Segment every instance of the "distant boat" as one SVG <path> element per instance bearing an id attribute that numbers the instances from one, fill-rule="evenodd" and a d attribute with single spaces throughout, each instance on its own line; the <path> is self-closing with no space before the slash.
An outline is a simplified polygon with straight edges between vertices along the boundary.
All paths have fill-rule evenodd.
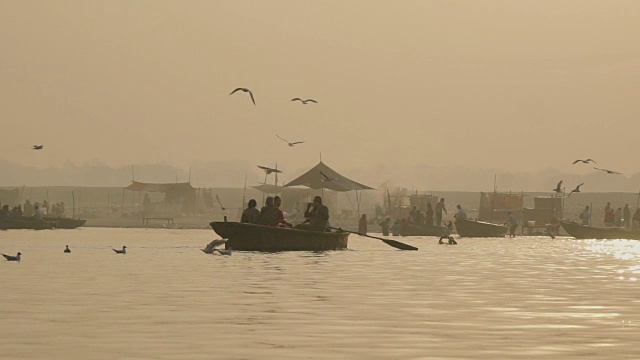
<path id="1" fill-rule="evenodd" d="M 44 217 L 43 220 L 52 224 L 55 228 L 60 229 L 74 229 L 82 226 L 86 223 L 86 219 L 75 219 L 59 217 Z"/>
<path id="2" fill-rule="evenodd" d="M 54 228 L 53 224 L 48 222 L 29 217 L 20 217 L 18 218 L 7 218 L 0 220 L 0 230 L 21 229 L 41 230 L 50 229 Z"/>
<path id="3" fill-rule="evenodd" d="M 241 251 L 262 251 L 266 252 L 285 251 L 316 251 L 339 250 L 347 249 L 349 232 L 325 232 L 268 226 L 234 222 L 211 222 L 210 224 L 215 232 L 224 239 L 228 239 L 225 243 L 225 249 L 231 249 Z"/>
<path id="4" fill-rule="evenodd" d="M 617 227 L 595 227 L 583 225 L 573 222 L 567 222 L 561 221 L 561 224 L 565 231 L 571 236 L 577 239 L 619 239 L 640 240 L 640 230 L 635 230 Z"/>
<path id="5" fill-rule="evenodd" d="M 460 237 L 474 238 L 475 237 L 504 237 L 508 231 L 509 228 L 507 226 L 501 225 L 485 222 L 472 220 L 468 220 L 456 219 L 455 224 L 457 232 Z"/>

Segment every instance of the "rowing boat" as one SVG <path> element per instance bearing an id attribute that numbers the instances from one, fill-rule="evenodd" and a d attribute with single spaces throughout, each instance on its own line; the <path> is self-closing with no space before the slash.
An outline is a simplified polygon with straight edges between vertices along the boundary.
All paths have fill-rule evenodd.
<path id="1" fill-rule="evenodd" d="M 349 232 L 323 232 L 289 228 L 266 226 L 254 224 L 231 222 L 211 222 L 210 225 L 216 233 L 224 239 L 229 239 L 225 244 L 225 248 L 229 249 L 245 251 L 262 251 L 266 252 L 281 251 L 312 251 L 343 250 L 347 248 Z"/>
<path id="2" fill-rule="evenodd" d="M 508 226 L 501 225 L 485 222 L 473 220 L 456 219 L 455 224 L 457 232 L 460 237 L 466 237 L 470 238 L 479 237 L 504 237 L 508 230 Z"/>
<path id="3" fill-rule="evenodd" d="M 595 227 L 583 225 L 573 222 L 563 222 L 561 224 L 565 231 L 571 236 L 577 239 L 621 239 L 640 240 L 640 230 L 635 230 L 617 227 Z"/>

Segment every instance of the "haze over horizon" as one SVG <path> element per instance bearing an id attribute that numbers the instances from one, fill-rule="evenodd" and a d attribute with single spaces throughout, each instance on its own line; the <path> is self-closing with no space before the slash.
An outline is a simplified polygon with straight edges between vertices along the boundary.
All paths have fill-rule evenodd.
<path id="1" fill-rule="evenodd" d="M 0 111 L 5 135 L 0 146 L 0 185 L 33 184 L 37 168 L 67 170 L 92 164 L 115 169 L 163 163 L 170 169 L 206 168 L 206 164 L 227 164 L 222 175 L 194 175 L 199 181 L 242 186 L 245 172 L 262 181 L 256 164 L 275 165 L 288 169 L 286 180 L 318 163 L 320 153 L 325 163 L 355 180 L 374 186 L 389 182 L 402 186 L 451 190 L 492 190 L 493 173 L 511 176 L 502 187 L 528 191 L 548 191 L 563 175 L 567 188 L 571 180 L 590 179 L 594 184 L 583 191 L 636 191 L 640 186 L 640 166 L 632 157 L 639 115 L 640 47 L 628 41 L 630 34 L 640 33 L 640 2 L 634 1 L 434 1 L 412 2 L 357 1 L 245 1 L 223 2 L 195 1 L 63 1 L 49 2 L 0 2 L 0 39 L 4 46 L 0 64 Z M 574 159 L 592 157 L 602 166 L 625 173 L 617 178 L 595 173 L 591 166 L 570 164 Z M 228 94 L 236 87 L 250 87 L 256 98 L 256 107 L 244 93 Z M 293 97 L 314 98 L 320 103 L 305 105 L 289 102 Z M 307 141 L 293 149 L 275 137 Z M 89 180 L 79 177 L 66 180 L 78 185 Z M 43 151 L 30 150 L 33 144 L 45 144 Z M 98 173 L 88 177 L 100 182 Z"/>

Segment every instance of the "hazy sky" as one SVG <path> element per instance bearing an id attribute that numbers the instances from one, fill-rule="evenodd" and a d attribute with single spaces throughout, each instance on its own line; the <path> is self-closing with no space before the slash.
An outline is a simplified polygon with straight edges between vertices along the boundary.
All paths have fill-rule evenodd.
<path id="1" fill-rule="evenodd" d="M 0 1 L 0 116 L 2 123 L 1 159 L 42 167 L 99 160 L 111 166 L 162 162 L 186 168 L 194 161 L 233 160 L 298 169 L 314 166 L 321 152 L 324 161 L 337 169 L 380 168 L 393 173 L 393 164 L 488 168 L 533 172 L 550 168 L 587 174 L 591 167 L 570 165 L 576 157 L 594 157 L 602 166 L 631 174 L 640 172 L 636 144 L 640 128 L 640 1 L 510 1 L 273 1 Z M 244 94 L 228 94 L 239 86 L 254 90 L 257 106 Z M 320 104 L 304 105 L 289 102 L 292 97 L 313 97 Z M 306 140 L 304 144 L 291 149 L 274 134 L 293 140 Z M 30 151 L 32 144 L 45 144 L 45 151 Z"/>

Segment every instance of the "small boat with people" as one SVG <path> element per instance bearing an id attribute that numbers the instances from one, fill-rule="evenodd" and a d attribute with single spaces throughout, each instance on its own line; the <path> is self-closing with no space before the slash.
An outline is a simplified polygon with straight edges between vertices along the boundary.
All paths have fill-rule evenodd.
<path id="1" fill-rule="evenodd" d="M 458 235 L 462 237 L 472 238 L 477 237 L 487 238 L 492 237 L 503 237 L 507 234 L 509 227 L 502 225 L 481 221 L 457 218 L 455 221 L 455 225 Z"/>
<path id="2" fill-rule="evenodd" d="M 640 240 L 640 230 L 623 228 L 621 227 L 595 227 L 586 225 L 582 225 L 576 222 L 561 221 L 560 223 L 565 231 L 571 236 L 577 239 L 619 239 Z"/>
<path id="3" fill-rule="evenodd" d="M 54 228 L 61 229 L 75 229 L 82 226 L 86 223 L 86 219 L 76 219 L 60 217 L 48 217 L 46 216 L 42 218 L 46 222 L 53 224 Z"/>
<path id="4" fill-rule="evenodd" d="M 289 251 L 314 251 L 343 250 L 347 249 L 349 232 L 343 231 L 319 231 L 254 224 L 249 223 L 231 222 L 211 222 L 210 225 L 216 233 L 224 239 L 228 239 L 225 243 L 225 249 L 230 249 L 242 251 L 259 251 L 266 252 Z"/>

